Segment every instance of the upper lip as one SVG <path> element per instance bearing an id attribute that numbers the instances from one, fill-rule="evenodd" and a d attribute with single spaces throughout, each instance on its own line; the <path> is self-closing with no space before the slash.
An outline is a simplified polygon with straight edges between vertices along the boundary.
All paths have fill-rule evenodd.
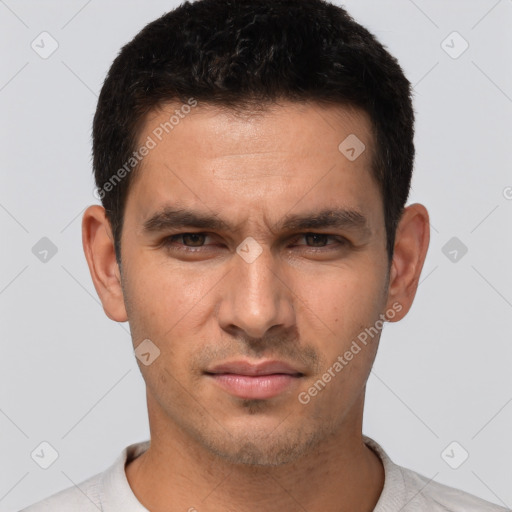
<path id="1" fill-rule="evenodd" d="M 289 364 L 284 362 L 275 360 L 252 363 L 248 361 L 239 360 L 239 361 L 226 362 L 215 366 L 205 372 L 211 374 L 217 374 L 228 373 L 233 374 L 254 376 L 261 375 L 281 374 L 302 375 L 302 372 L 296 369 Z"/>

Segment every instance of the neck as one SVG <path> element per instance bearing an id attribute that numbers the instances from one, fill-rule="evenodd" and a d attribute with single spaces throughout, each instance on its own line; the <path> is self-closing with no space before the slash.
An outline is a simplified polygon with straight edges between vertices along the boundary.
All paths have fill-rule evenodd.
<path id="1" fill-rule="evenodd" d="M 125 470 L 130 487 L 139 501 L 151 512 L 164 512 L 185 511 L 194 512 L 236 510 L 240 512 L 250 512 L 263 509 L 268 512 L 276 512 L 288 509 L 329 512 L 372 512 L 382 491 L 384 480 L 384 471 L 379 457 L 363 442 L 361 430 L 362 424 L 362 402 L 357 421 L 352 428 L 337 433 L 324 441 L 310 453 L 291 463 L 275 466 L 258 466 L 233 463 L 214 454 L 177 427 L 158 421 L 151 421 L 151 446 L 144 454 L 127 464 Z"/>

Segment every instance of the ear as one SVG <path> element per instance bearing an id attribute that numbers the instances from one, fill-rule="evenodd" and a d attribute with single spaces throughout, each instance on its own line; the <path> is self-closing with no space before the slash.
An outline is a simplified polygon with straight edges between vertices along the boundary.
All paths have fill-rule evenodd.
<path id="1" fill-rule="evenodd" d="M 403 307 L 398 311 L 395 307 L 396 315 L 388 320 L 395 322 L 400 320 L 408 313 L 415 296 L 420 276 L 428 249 L 430 237 L 430 229 L 428 212 L 423 205 L 416 203 L 405 208 L 398 225 L 395 239 L 394 252 L 390 272 L 387 306 L 387 310 L 397 303 Z"/>
<path id="2" fill-rule="evenodd" d="M 115 255 L 114 242 L 110 223 L 107 219 L 105 209 L 101 206 L 95 205 L 87 208 L 82 218 L 82 242 L 85 255 L 93 282 L 106 314 L 111 319 L 118 322 L 127 321 L 127 316 L 122 289 L 120 272 Z"/>

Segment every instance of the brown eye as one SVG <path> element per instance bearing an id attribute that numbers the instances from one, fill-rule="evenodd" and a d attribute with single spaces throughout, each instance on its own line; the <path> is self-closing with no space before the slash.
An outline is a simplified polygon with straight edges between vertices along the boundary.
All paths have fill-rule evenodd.
<path id="1" fill-rule="evenodd" d="M 193 247 L 197 247 L 202 245 L 201 242 L 204 242 L 205 235 L 201 233 L 184 233 L 186 234 L 178 235 L 178 236 L 182 238 L 187 246 L 189 241 Z"/>
<path id="2" fill-rule="evenodd" d="M 325 246 L 329 237 L 328 235 L 315 233 L 309 233 L 304 235 L 306 240 L 314 246 L 317 247 L 321 247 Z"/>
<path id="3" fill-rule="evenodd" d="M 165 238 L 161 243 L 162 246 L 170 248 L 182 249 L 185 250 L 197 248 L 201 248 L 205 246 L 204 241 L 209 236 L 205 233 L 182 233 L 174 235 Z"/>
<path id="4" fill-rule="evenodd" d="M 320 249 L 326 247 L 329 249 L 334 249 L 342 247 L 348 244 L 348 240 L 343 237 L 320 233 L 305 233 L 296 238 L 296 242 L 302 238 L 306 241 L 306 247 L 310 247 L 312 249 Z M 336 243 L 328 243 L 329 240 L 332 240 Z M 304 244 L 298 244 L 300 246 Z"/>

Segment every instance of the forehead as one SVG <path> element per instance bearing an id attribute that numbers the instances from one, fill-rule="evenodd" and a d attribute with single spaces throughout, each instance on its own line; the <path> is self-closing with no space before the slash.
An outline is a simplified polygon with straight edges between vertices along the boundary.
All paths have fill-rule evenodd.
<path id="1" fill-rule="evenodd" d="M 184 104 L 176 103 L 167 104 L 147 116 L 139 135 L 139 147 L 145 144 L 153 146 L 140 163 L 128 195 L 128 202 L 137 208 L 141 217 L 146 219 L 156 209 L 172 200 L 191 206 L 226 211 L 243 208 L 244 212 L 270 210 L 283 215 L 296 206 L 310 210 L 315 207 L 340 205 L 355 210 L 367 210 L 372 205 L 379 210 L 380 196 L 371 171 L 374 147 L 370 118 L 363 111 L 339 106 L 324 106 L 314 103 L 296 103 L 286 102 L 254 112 L 236 112 L 215 106 L 198 103 L 194 108 L 183 108 Z"/>
<path id="2" fill-rule="evenodd" d="M 188 136 L 193 132 L 199 134 L 195 141 L 204 143 L 214 139 L 218 135 L 224 135 L 226 127 L 234 130 L 225 141 L 216 140 L 215 148 L 222 150 L 223 142 L 227 145 L 242 141 L 249 142 L 253 145 L 263 144 L 267 147 L 276 146 L 289 146 L 295 150 L 300 149 L 295 144 L 295 140 L 307 138 L 319 148 L 323 145 L 329 146 L 345 134 L 353 133 L 371 143 L 371 122 L 367 112 L 355 107 L 330 104 L 324 105 L 311 101 L 307 102 L 282 101 L 281 103 L 259 105 L 259 107 L 233 108 L 198 102 L 195 107 L 188 108 L 186 103 L 171 102 L 163 105 L 146 115 L 141 130 L 141 135 L 150 134 L 161 127 L 165 130 L 161 138 L 170 139 L 186 131 Z M 201 128 L 208 131 L 208 139 L 198 139 L 202 134 Z M 172 126 L 162 127 L 169 121 Z M 286 132 L 280 131 L 286 127 Z"/>

